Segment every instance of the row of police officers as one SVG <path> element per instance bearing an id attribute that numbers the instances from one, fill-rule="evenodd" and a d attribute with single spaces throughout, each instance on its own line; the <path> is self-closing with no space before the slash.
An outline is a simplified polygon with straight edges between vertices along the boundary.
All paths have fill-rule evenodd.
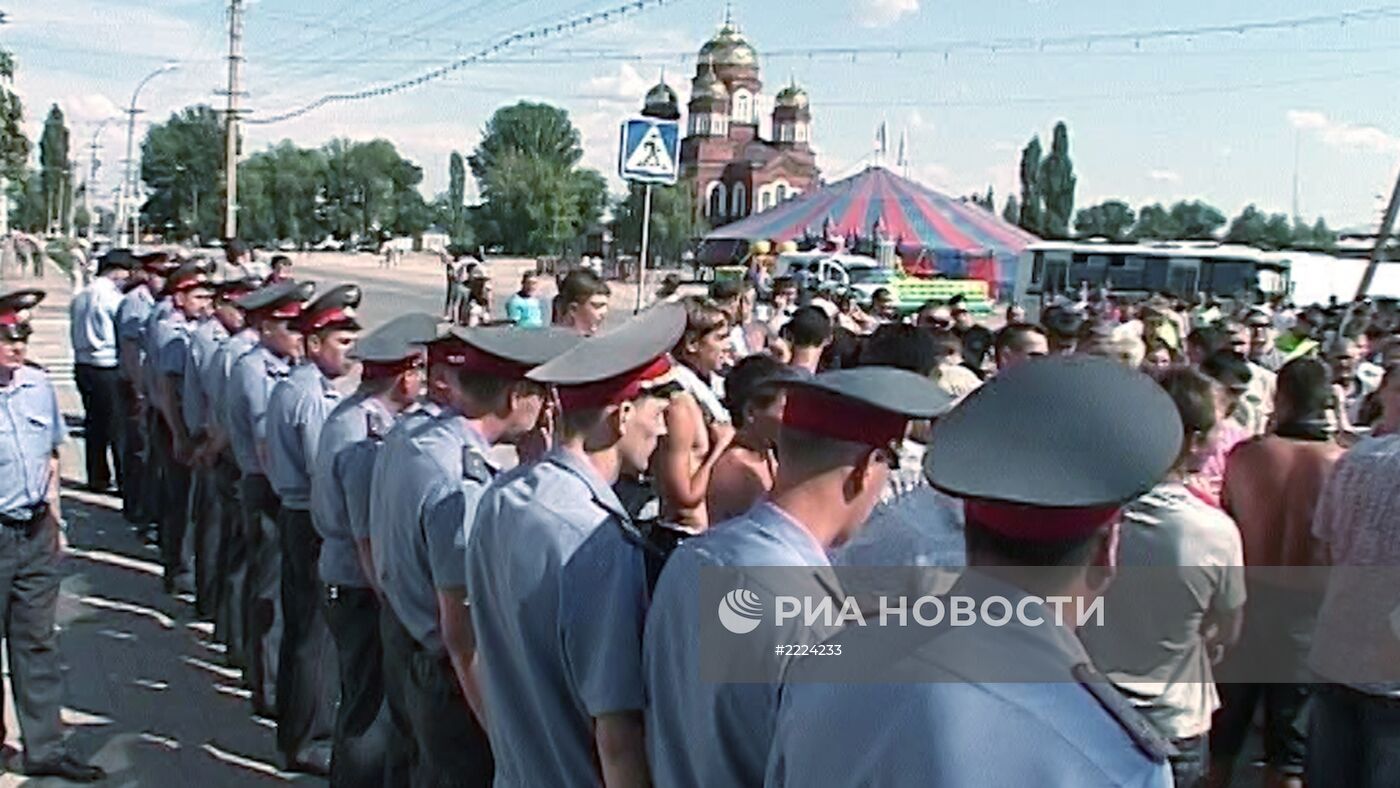
<path id="1" fill-rule="evenodd" d="M 168 588 L 190 587 L 249 686 L 255 712 L 277 720 L 277 745 L 288 769 L 329 774 L 333 785 L 812 785 L 909 785 L 935 773 L 953 784 L 1168 785 L 1167 746 L 1091 668 L 1072 634 L 1024 633 L 1058 685 L 990 685 L 981 678 L 844 691 L 831 684 L 727 683 L 701 680 L 700 574 L 705 567 L 800 567 L 815 594 L 840 595 L 827 555 L 860 528 L 884 491 L 910 421 L 940 416 L 951 403 L 928 379 L 890 367 L 859 368 L 782 381 L 788 396 L 775 489 L 751 512 L 684 543 L 667 558 L 612 490 L 621 476 L 644 473 L 664 431 L 664 410 L 677 390 L 669 355 L 686 326 L 683 306 L 659 305 L 615 330 L 587 338 L 560 329 L 440 328 L 428 314 L 406 314 L 365 333 L 356 314 L 362 293 L 351 284 L 316 293 L 311 282 L 216 281 L 205 263 L 117 251 L 103 257 L 102 270 L 121 269 L 126 288 L 114 315 L 124 430 L 120 448 L 124 510 L 135 523 L 156 523 Z M 1165 474 L 1179 447 L 1180 425 L 1148 379 L 1105 361 L 1079 357 L 1044 361 L 1004 375 L 941 420 L 926 474 L 940 489 L 977 503 L 978 525 L 992 535 L 972 564 L 1063 561 L 1066 594 L 1112 560 L 1114 512 Z M 1006 593 L 1015 579 L 1000 571 L 998 581 L 967 581 L 968 594 Z M 918 654 L 946 678 L 960 673 L 930 644 Z M 1015 441 L 987 441 L 1021 413 Z M 358 369 L 358 386 L 345 396 L 336 382 Z M 1017 758 L 993 757 L 997 741 L 1021 750 Z M 513 446 L 518 463 L 503 469 L 501 446 Z M 1045 482 L 1046 464 L 1057 463 L 1057 484 Z M 648 569 L 661 558 L 667 561 L 658 581 Z"/>

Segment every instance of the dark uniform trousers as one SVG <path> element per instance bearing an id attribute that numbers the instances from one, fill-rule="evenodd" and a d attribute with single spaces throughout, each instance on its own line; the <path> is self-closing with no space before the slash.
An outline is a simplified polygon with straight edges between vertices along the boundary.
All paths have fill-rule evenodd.
<path id="1" fill-rule="evenodd" d="M 119 437 L 124 426 L 121 418 L 120 373 L 116 367 L 101 367 L 85 364 L 74 364 L 75 381 L 84 407 L 84 437 L 86 456 L 86 477 L 89 487 L 98 491 L 105 491 L 115 482 L 121 486 L 121 449 Z M 108 459 L 109 450 L 112 458 L 110 466 Z"/>
<path id="2" fill-rule="evenodd" d="M 243 539 L 247 552 L 247 570 L 244 588 L 245 653 L 247 667 L 245 671 L 255 712 L 275 719 L 278 662 L 282 632 L 282 615 L 280 595 L 281 563 L 276 521 L 280 504 L 265 475 L 248 473 L 240 482 L 243 511 Z"/>
<path id="3" fill-rule="evenodd" d="M 340 698 L 336 718 L 330 783 L 338 788 L 375 788 L 407 784 L 409 777 L 407 753 L 403 747 L 391 747 L 394 729 L 385 697 L 385 682 L 380 632 L 380 602 L 373 589 L 331 585 L 326 588 L 326 619 L 336 645 L 340 677 Z"/>
<path id="4" fill-rule="evenodd" d="M 410 778 L 419 771 L 421 757 L 411 733 L 411 713 L 408 692 L 408 675 L 416 647 L 412 638 L 386 601 L 380 598 L 380 635 L 383 652 L 383 685 L 389 717 L 388 755 L 387 762 L 406 764 Z M 411 780 L 394 784 L 401 785 L 409 784 Z"/>
<path id="5" fill-rule="evenodd" d="M 167 468 L 167 459 L 170 453 L 170 439 L 160 412 L 148 402 L 145 409 L 143 443 L 145 449 L 144 460 L 144 476 L 142 485 L 143 507 L 146 517 L 142 524 L 156 523 L 158 537 L 163 537 L 164 507 L 169 498 L 169 493 L 165 485 L 165 476 Z M 161 555 L 164 562 L 165 552 L 163 539 L 157 539 L 162 546 Z"/>
<path id="6" fill-rule="evenodd" d="M 410 638 L 411 655 L 405 684 L 410 730 L 419 759 L 412 776 L 412 784 L 417 788 L 448 786 L 465 788 L 492 785 L 494 765 L 487 735 L 477 720 L 463 694 L 448 654 L 428 651 Z"/>
<path id="7" fill-rule="evenodd" d="M 24 749 L 24 761 L 29 764 L 54 760 L 63 754 L 60 712 L 63 690 L 55 627 L 55 616 L 61 576 L 58 529 L 49 520 L 40 518 L 28 523 L 6 523 L 0 526 L 0 582 L 4 590 L 0 597 L 0 626 L 3 630 L 9 665 L 9 677 Z"/>
<path id="8" fill-rule="evenodd" d="M 241 473 L 227 449 L 219 458 L 214 469 L 218 496 L 220 500 L 218 549 L 215 572 L 218 580 L 218 602 L 215 618 L 215 635 L 217 640 L 225 644 L 227 664 L 241 668 L 247 667 L 246 616 L 244 605 L 248 573 L 248 558 L 243 533 L 244 529 L 240 490 Z"/>
<path id="9" fill-rule="evenodd" d="M 191 570 L 186 559 L 186 537 L 190 524 L 191 468 L 175 458 L 172 432 L 158 412 L 152 420 L 150 439 L 153 474 L 148 474 L 148 480 L 154 478 L 159 486 L 155 488 L 159 495 L 158 513 L 160 553 L 164 574 L 166 592 L 175 592 L 177 579 L 189 577 Z"/>
<path id="10" fill-rule="evenodd" d="M 196 611 L 201 618 L 213 619 L 218 611 L 219 597 L 218 555 L 221 536 L 220 525 L 224 507 L 218 490 L 218 468 L 213 464 L 206 466 L 196 466 L 192 468 L 192 487 L 190 497 L 190 518 L 193 522 L 193 563 L 195 583 Z"/>
<path id="11" fill-rule="evenodd" d="M 144 412 L 140 398 L 130 381 L 123 378 L 119 387 L 121 394 L 121 410 L 123 421 L 121 454 L 123 510 L 123 517 L 132 525 L 145 525 L 152 520 L 145 496 L 145 472 Z"/>
<path id="12" fill-rule="evenodd" d="M 278 718 L 277 736 L 279 751 L 295 763 L 317 742 L 329 747 L 335 727 L 335 706 L 338 693 L 338 676 L 334 665 L 335 653 L 322 602 L 324 591 L 317 569 L 322 539 L 313 527 L 310 512 L 282 506 L 278 515 L 277 523 L 281 547 L 281 599 L 283 615 L 283 631 L 280 646 L 276 693 Z"/>

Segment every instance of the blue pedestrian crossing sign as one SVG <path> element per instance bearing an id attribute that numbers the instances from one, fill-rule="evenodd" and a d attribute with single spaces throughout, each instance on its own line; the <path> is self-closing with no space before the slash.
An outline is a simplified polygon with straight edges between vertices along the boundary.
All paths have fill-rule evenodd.
<path id="1" fill-rule="evenodd" d="M 676 183 L 679 166 L 679 130 L 677 122 L 652 118 L 632 118 L 622 123 L 619 162 L 619 174 L 626 180 L 637 182 L 669 185 Z"/>

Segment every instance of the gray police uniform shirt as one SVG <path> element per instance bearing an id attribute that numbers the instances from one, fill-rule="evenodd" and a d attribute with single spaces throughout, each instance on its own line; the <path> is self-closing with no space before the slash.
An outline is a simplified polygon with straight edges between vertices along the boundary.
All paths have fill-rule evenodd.
<path id="1" fill-rule="evenodd" d="M 484 693 L 489 707 L 488 726 L 496 763 L 496 786 L 602 785 L 594 754 L 593 717 L 642 709 L 646 703 L 640 679 L 640 637 L 646 602 L 646 578 L 643 554 L 624 536 L 623 525 L 631 522 L 614 492 L 583 457 L 558 448 L 539 461 L 504 474 L 484 493 L 468 538 L 466 578 Z"/>
<path id="2" fill-rule="evenodd" d="M 221 341 L 201 373 L 205 381 L 204 387 L 208 395 L 210 421 L 219 425 L 227 431 L 229 423 L 229 414 L 227 396 L 228 384 L 231 378 L 233 367 L 237 360 L 257 346 L 258 335 L 253 329 L 245 328 L 236 334 Z"/>
<path id="3" fill-rule="evenodd" d="M 701 536 L 685 542 L 671 555 L 659 580 L 647 619 L 642 654 L 647 694 L 646 727 L 649 758 L 656 784 L 671 786 L 762 785 L 778 698 L 777 683 L 714 683 L 701 681 L 699 631 L 700 568 L 707 567 L 813 567 L 830 573 L 827 552 L 806 529 L 770 501 L 760 502 L 744 515 L 714 527 Z M 799 643 L 805 634 L 795 632 L 776 641 L 783 643 Z M 814 641 L 829 633 L 811 629 L 804 636 Z"/>
<path id="4" fill-rule="evenodd" d="M 491 447 L 460 413 L 446 409 L 438 418 L 410 421 L 391 431 L 377 454 L 373 476 L 370 527 L 374 566 L 381 591 L 402 625 L 422 648 L 438 656 L 445 653 L 439 625 L 437 591 L 463 589 L 463 547 L 460 534 L 469 515 L 474 515 L 479 497 L 496 473 L 486 460 Z"/>
<path id="5" fill-rule="evenodd" d="M 115 368 L 118 362 L 118 338 L 116 322 L 118 311 L 123 301 L 123 296 L 115 282 L 106 276 L 99 276 L 76 296 L 70 305 L 70 336 L 76 364 L 107 368 Z"/>
<path id="6" fill-rule="evenodd" d="M 9 385 L 0 388 L 0 516 L 19 518 L 29 516 L 33 508 L 45 501 L 51 481 L 50 458 L 63 443 L 66 431 L 53 386 L 43 370 L 25 365 L 15 369 Z"/>
<path id="7" fill-rule="evenodd" d="M 385 435 L 393 424 L 394 416 L 377 397 L 358 391 L 335 406 L 322 427 L 311 479 L 311 508 L 313 524 L 323 541 L 318 562 L 319 575 L 325 584 L 361 588 L 369 586 L 360 563 L 350 516 L 350 498 L 357 498 L 358 509 L 367 507 L 373 467 L 373 454 L 360 450 L 357 444 L 372 442 L 372 435 Z"/>
<path id="8" fill-rule="evenodd" d="M 209 395 L 206 389 L 206 378 L 204 371 L 219 345 L 228 335 L 222 324 L 216 319 L 211 318 L 200 322 L 191 334 L 182 382 L 181 401 L 182 417 L 190 434 L 196 434 L 206 431 L 209 417 Z"/>
<path id="9" fill-rule="evenodd" d="M 158 390 L 156 381 L 171 376 L 182 377 L 185 370 L 189 344 L 189 335 L 195 324 L 190 321 L 181 313 L 176 311 L 154 321 L 147 331 L 147 347 L 148 393 L 153 399 Z"/>
<path id="10" fill-rule="evenodd" d="M 276 385 L 269 399 L 266 418 L 267 461 L 266 474 L 282 505 L 298 511 L 311 511 L 311 485 L 322 428 L 327 418 L 341 398 L 340 394 L 316 365 L 308 361 L 295 366 L 288 375 Z"/>
<path id="11" fill-rule="evenodd" d="M 244 476 L 265 474 L 258 451 L 258 444 L 266 440 L 266 418 L 267 406 L 274 386 L 291 372 L 289 364 L 262 345 L 257 345 L 234 362 L 225 394 L 225 403 L 227 407 L 229 439 L 237 463 Z"/>
<path id="12" fill-rule="evenodd" d="M 117 312 L 117 328 L 119 340 L 140 340 L 145 327 L 146 320 L 155 302 L 154 297 L 146 286 L 142 285 L 136 287 L 124 294 Z"/>
<path id="13" fill-rule="evenodd" d="M 888 670 L 892 683 L 841 683 L 832 657 L 816 657 L 795 662 L 783 687 L 765 782 L 771 788 L 827 784 L 838 774 L 843 784 L 874 788 L 950 785 L 1168 788 L 1173 780 L 1165 758 L 1170 746 L 1100 675 L 1092 674 L 1087 653 L 1069 628 L 1049 625 L 1030 626 L 1014 615 L 1006 625 L 939 626 L 917 633 L 920 641 L 891 655 Z M 953 593 L 979 599 L 998 595 L 1018 608 L 1026 592 L 974 572 L 960 578 Z M 872 632 L 852 626 L 837 637 L 847 653 L 870 653 Z M 1025 619 L 1054 619 L 1047 606 L 1028 599 Z"/>
<path id="14" fill-rule="evenodd" d="M 157 376 L 161 374 L 158 353 L 170 336 L 159 329 L 160 324 L 173 318 L 176 312 L 172 300 L 168 297 L 164 297 L 154 303 L 145 318 L 140 334 L 143 354 L 142 368 L 143 374 L 143 389 L 147 397 L 154 398 Z"/>

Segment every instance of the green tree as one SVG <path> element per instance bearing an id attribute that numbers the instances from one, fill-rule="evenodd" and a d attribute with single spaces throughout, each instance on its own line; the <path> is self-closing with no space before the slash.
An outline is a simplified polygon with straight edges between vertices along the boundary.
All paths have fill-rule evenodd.
<path id="1" fill-rule="evenodd" d="M 1184 240 L 1213 240 L 1221 228 L 1225 226 L 1227 219 L 1219 210 L 1203 202 L 1198 201 L 1184 202 L 1175 203 L 1170 210 L 1170 215 L 1177 232 L 1177 238 Z"/>
<path id="2" fill-rule="evenodd" d="M 458 240 L 465 228 L 465 165 L 464 160 L 460 153 L 454 150 L 450 156 L 449 165 L 449 191 L 447 196 L 449 211 L 446 222 L 442 226 L 448 229 L 454 241 Z"/>
<path id="3" fill-rule="evenodd" d="M 37 170 L 27 174 L 24 178 L 9 185 L 9 194 L 12 206 L 10 221 L 13 228 L 31 233 L 42 233 L 47 229 L 48 215 L 46 210 L 45 197 L 41 176 Z"/>
<path id="4" fill-rule="evenodd" d="M 58 231 L 66 225 L 68 207 L 71 203 L 71 170 L 69 156 L 69 133 L 62 110 L 55 104 L 51 108 L 46 119 L 40 141 L 40 176 L 43 194 L 44 216 L 44 226 L 47 231 Z"/>
<path id="5" fill-rule="evenodd" d="M 222 220 L 222 206 L 225 126 L 215 111 L 207 105 L 195 105 L 173 113 L 166 122 L 152 127 L 142 143 L 140 177 L 151 193 L 142 210 L 144 223 L 173 239 L 206 238 L 218 237 Z"/>
<path id="6" fill-rule="evenodd" d="M 1019 224 L 1020 218 L 1020 205 L 1017 196 L 1013 195 L 1008 197 L 1001 217 L 1010 224 Z"/>
<path id="7" fill-rule="evenodd" d="M 327 166 L 324 151 L 301 148 L 288 141 L 252 155 L 239 166 L 240 230 L 248 239 L 267 244 L 290 242 L 302 247 L 322 241 L 328 233 L 322 210 L 322 201 L 327 179 Z"/>
<path id="8" fill-rule="evenodd" d="M 581 137 L 565 110 L 546 104 L 520 102 L 515 105 L 498 109 L 488 122 L 481 135 L 481 141 L 469 158 L 471 171 L 478 181 L 489 175 L 492 170 L 504 164 L 504 157 L 515 155 L 534 157 L 558 168 L 571 169 L 582 159 Z"/>
<path id="9" fill-rule="evenodd" d="M 682 185 L 653 187 L 650 236 L 649 241 L 649 258 L 654 262 L 678 264 L 693 240 L 704 234 L 707 228 L 696 220 L 691 190 Z M 615 237 L 620 248 L 630 253 L 640 253 L 644 190 L 643 186 L 632 184 L 627 195 L 620 201 L 615 210 Z"/>
<path id="10" fill-rule="evenodd" d="M 1083 209 L 1077 212 L 1074 221 L 1077 234 L 1080 238 L 1102 237 L 1115 241 L 1123 241 L 1129 239 L 1136 220 L 1135 212 L 1125 203 L 1115 200 L 1111 200 L 1098 205 Z"/>
<path id="11" fill-rule="evenodd" d="M 1131 237 L 1140 240 L 1170 240 L 1178 238 L 1180 230 L 1169 211 L 1160 204 L 1152 204 L 1141 208 L 1138 212 L 1137 222 L 1131 233 Z"/>
<path id="12" fill-rule="evenodd" d="M 1069 222 L 1073 213 L 1075 190 L 1077 181 L 1069 154 L 1069 138 L 1066 124 L 1062 121 L 1055 125 L 1050 153 L 1042 163 L 1039 184 L 1044 206 L 1043 227 L 1045 235 L 1052 238 L 1069 238 Z"/>
<path id="13" fill-rule="evenodd" d="M 15 71 L 15 63 L 11 53 L 0 48 L 0 180 L 22 181 L 31 146 L 23 130 L 23 105 L 21 99 L 12 90 Z"/>
<path id="14" fill-rule="evenodd" d="M 327 180 L 323 197 L 326 222 L 331 234 L 342 240 L 376 245 L 395 234 L 416 234 L 425 229 L 429 218 L 427 207 L 417 189 L 422 180 L 422 169 L 401 156 L 390 141 L 380 139 L 361 143 L 335 139 L 323 148 L 326 164 Z"/>
<path id="15" fill-rule="evenodd" d="M 1019 225 L 1031 233 L 1042 234 L 1044 230 L 1043 196 L 1041 186 L 1042 146 L 1038 136 L 1033 137 L 1023 150 L 1020 165 L 1021 195 Z"/>
<path id="16" fill-rule="evenodd" d="M 577 168 L 581 158 L 580 135 L 564 110 L 548 105 L 523 102 L 497 110 L 483 130 L 482 139 L 468 161 L 482 197 L 482 205 L 473 213 L 479 242 L 502 246 L 512 253 L 533 254 L 558 253 L 583 230 L 597 222 L 607 205 L 606 182 L 598 172 Z"/>

